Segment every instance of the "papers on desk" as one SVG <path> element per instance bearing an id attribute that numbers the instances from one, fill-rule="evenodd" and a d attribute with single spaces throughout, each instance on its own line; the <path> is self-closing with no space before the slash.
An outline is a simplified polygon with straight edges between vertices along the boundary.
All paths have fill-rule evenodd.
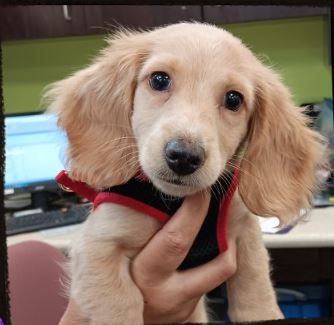
<path id="1" fill-rule="evenodd" d="M 263 233 L 277 233 L 280 229 L 279 227 L 278 229 L 279 223 L 279 219 L 276 217 L 258 217 L 260 227 Z"/>
<path id="2" fill-rule="evenodd" d="M 298 216 L 295 217 L 290 224 L 282 227 L 278 227 L 280 223 L 278 218 L 276 217 L 262 217 L 258 216 L 258 219 L 260 227 L 262 231 L 262 233 L 269 234 L 283 234 L 289 232 L 298 222 L 307 220 L 310 210 L 305 209 L 301 209 Z"/>

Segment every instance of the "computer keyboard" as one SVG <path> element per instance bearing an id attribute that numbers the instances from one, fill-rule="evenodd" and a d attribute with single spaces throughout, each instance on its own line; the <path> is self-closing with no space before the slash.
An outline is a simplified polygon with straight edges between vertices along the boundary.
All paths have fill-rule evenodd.
<path id="1" fill-rule="evenodd" d="M 12 235 L 36 231 L 51 228 L 64 226 L 73 224 L 77 224 L 85 221 L 91 209 L 91 205 L 84 204 L 86 205 L 77 205 L 73 206 L 66 210 L 53 210 L 45 212 L 26 215 L 18 217 L 12 217 L 6 220 L 6 235 Z"/>

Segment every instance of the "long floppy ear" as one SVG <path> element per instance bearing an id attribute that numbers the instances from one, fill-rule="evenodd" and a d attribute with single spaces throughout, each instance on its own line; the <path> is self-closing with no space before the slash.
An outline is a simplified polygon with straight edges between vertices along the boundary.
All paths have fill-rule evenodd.
<path id="1" fill-rule="evenodd" d="M 86 182 L 93 187 L 98 189 L 125 182 L 134 175 L 138 168 L 137 150 L 131 127 L 131 119 L 134 93 L 136 85 L 136 79 L 139 68 L 148 54 L 150 43 L 149 33 L 137 33 L 122 31 L 108 41 L 110 45 L 103 50 L 91 65 L 66 79 L 52 84 L 46 94 L 47 100 L 51 101 L 50 109 L 58 114 L 58 123 L 66 132 L 69 140 L 68 161 L 71 177 Z"/>
<path id="2" fill-rule="evenodd" d="M 293 105 L 290 94 L 277 75 L 268 68 L 262 66 L 256 77 L 257 89 L 255 109 L 254 114 L 250 121 L 250 129 L 247 146 L 244 158 L 241 163 L 241 175 L 239 187 L 239 192 L 247 207 L 255 214 L 266 216 L 278 216 L 282 224 L 286 224 L 292 217 L 297 215 L 300 209 L 309 206 L 313 191 L 316 187 L 315 172 L 317 164 L 322 162 L 324 155 L 324 149 L 321 136 L 307 126 L 308 120 L 299 107 Z"/>

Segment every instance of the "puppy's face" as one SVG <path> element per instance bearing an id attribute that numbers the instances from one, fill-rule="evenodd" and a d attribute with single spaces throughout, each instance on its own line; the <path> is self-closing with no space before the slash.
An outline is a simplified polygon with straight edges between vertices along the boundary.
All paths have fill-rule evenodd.
<path id="1" fill-rule="evenodd" d="M 240 170 L 239 192 L 247 207 L 253 212 L 260 215 L 277 215 L 284 223 L 302 207 L 308 206 L 315 184 L 314 169 L 324 156 L 319 134 L 307 127 L 307 119 L 293 103 L 289 92 L 274 72 L 265 66 L 235 37 L 220 28 L 206 24 L 182 23 L 142 33 L 122 32 L 109 40 L 110 46 L 106 47 L 90 66 L 59 82 L 53 84 L 47 95 L 52 101 L 52 106 L 58 114 L 60 126 L 65 129 L 69 140 L 68 160 L 71 177 L 85 182 L 98 189 L 127 182 L 140 168 L 162 192 L 174 196 L 184 196 L 209 187 L 214 184 L 222 173 L 235 167 Z M 243 155 L 240 161 L 236 161 L 235 157 L 241 147 Z"/>
<path id="2" fill-rule="evenodd" d="M 222 30 L 213 29 L 211 34 L 200 28 L 195 29 L 196 33 L 188 27 L 183 29 L 170 28 L 159 32 L 161 41 L 156 41 L 155 46 L 139 71 L 133 106 L 132 125 L 138 148 L 140 166 L 144 172 L 161 191 L 171 195 L 184 196 L 211 186 L 227 168 L 231 169 L 234 163 L 231 159 L 246 135 L 248 122 L 253 110 L 255 89 L 244 62 L 249 62 L 249 51 L 244 48 L 241 42 Z"/>

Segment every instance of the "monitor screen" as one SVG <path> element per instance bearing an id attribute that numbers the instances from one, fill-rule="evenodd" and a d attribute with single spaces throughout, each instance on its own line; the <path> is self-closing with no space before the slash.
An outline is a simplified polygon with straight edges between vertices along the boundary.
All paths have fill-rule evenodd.
<path id="1" fill-rule="evenodd" d="M 16 190 L 29 189 L 41 190 L 47 187 L 56 185 L 54 178 L 58 172 L 64 168 L 65 157 L 67 142 L 65 133 L 57 127 L 55 115 L 41 113 L 39 114 L 33 114 L 10 116 L 5 116 L 5 193 L 9 193 Z"/>

